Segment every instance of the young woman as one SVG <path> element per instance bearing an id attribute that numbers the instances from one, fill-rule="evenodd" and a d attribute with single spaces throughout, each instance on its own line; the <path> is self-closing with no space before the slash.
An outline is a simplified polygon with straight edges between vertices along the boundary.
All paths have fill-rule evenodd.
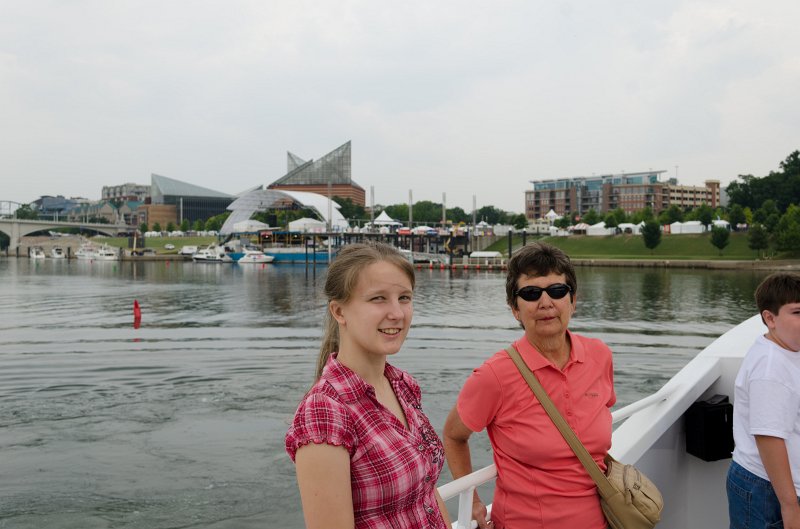
<path id="1" fill-rule="evenodd" d="M 436 490 L 436 483 L 444 461 L 442 444 L 421 409 L 420 388 L 411 376 L 387 363 L 387 357 L 399 352 L 409 330 L 413 313 L 412 297 L 415 281 L 413 268 L 401 254 L 389 246 L 356 244 L 343 248 L 329 268 L 324 290 L 328 302 L 324 336 L 317 369 L 317 381 L 301 402 L 286 438 L 286 450 L 295 462 L 306 525 L 308 529 L 427 528 L 444 529 L 450 526 L 447 512 Z"/>

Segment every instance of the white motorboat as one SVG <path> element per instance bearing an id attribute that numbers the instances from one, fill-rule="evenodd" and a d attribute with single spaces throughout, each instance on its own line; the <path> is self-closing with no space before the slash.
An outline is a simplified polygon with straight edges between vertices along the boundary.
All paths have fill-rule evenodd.
<path id="1" fill-rule="evenodd" d="M 83 260 L 88 260 L 95 259 L 97 249 L 93 245 L 86 243 L 81 245 L 79 249 L 75 253 L 76 259 Z"/>
<path id="2" fill-rule="evenodd" d="M 119 259 L 119 255 L 117 251 L 113 248 L 107 245 L 104 245 L 96 250 L 94 259 L 101 261 L 110 261 Z"/>
<path id="3" fill-rule="evenodd" d="M 249 248 L 245 248 L 242 256 L 235 262 L 242 264 L 259 264 L 270 263 L 275 260 L 274 256 L 264 254 L 263 252 L 255 249 Z"/>
<path id="4" fill-rule="evenodd" d="M 31 247 L 29 253 L 29 257 L 32 259 L 45 259 L 46 255 L 42 247 L 36 246 L 35 247 Z"/>
<path id="5" fill-rule="evenodd" d="M 664 509 L 657 529 L 725 529 L 729 527 L 725 481 L 731 458 L 706 461 L 687 452 L 687 428 L 685 420 L 686 412 L 693 403 L 706 400 L 715 395 L 723 395 L 734 401 L 734 382 L 744 356 L 756 338 L 767 330 L 758 314 L 725 333 L 703 350 L 657 392 L 641 400 L 613 412 L 613 422 L 620 425 L 613 431 L 611 453 L 618 460 L 636 465 L 658 486 L 664 497 Z M 476 526 L 470 521 L 472 496 L 475 486 L 495 480 L 496 475 L 495 466 L 491 465 L 438 488 L 444 500 L 459 496 L 458 518 L 452 527 L 462 529 Z M 696 431 L 688 434 L 694 440 Z"/>
<path id="6" fill-rule="evenodd" d="M 64 250 L 59 246 L 55 246 L 51 248 L 50 253 L 51 258 L 58 259 L 62 259 L 66 258 Z"/>
<path id="7" fill-rule="evenodd" d="M 190 256 L 194 255 L 198 250 L 197 246 L 189 245 L 185 246 L 182 246 L 178 253 L 179 255 L 183 255 Z"/>
<path id="8" fill-rule="evenodd" d="M 212 244 L 205 248 L 199 250 L 191 256 L 194 262 L 226 263 L 233 262 L 233 260 L 230 256 L 226 254 L 223 248 L 215 244 Z"/>

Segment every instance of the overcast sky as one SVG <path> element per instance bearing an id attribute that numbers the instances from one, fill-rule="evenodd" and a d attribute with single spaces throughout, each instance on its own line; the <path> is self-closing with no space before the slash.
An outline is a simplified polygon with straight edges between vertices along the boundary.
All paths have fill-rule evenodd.
<path id="1" fill-rule="evenodd" d="M 45 194 L 100 198 L 101 187 L 129 182 L 149 184 L 152 172 L 232 194 L 273 181 L 286 174 L 286 151 L 314 160 L 352 139 L 353 179 L 381 204 L 406 203 L 411 189 L 415 200 L 430 200 L 471 210 L 474 194 L 478 203 L 521 213 L 530 180 L 658 169 L 692 186 L 714 178 L 726 185 L 740 174 L 766 175 L 800 145 L 800 40 L 797 35 L 800 1 L 636 1 L 359 1 L 72 1 L 0 0 L 0 200 L 29 202 Z"/>

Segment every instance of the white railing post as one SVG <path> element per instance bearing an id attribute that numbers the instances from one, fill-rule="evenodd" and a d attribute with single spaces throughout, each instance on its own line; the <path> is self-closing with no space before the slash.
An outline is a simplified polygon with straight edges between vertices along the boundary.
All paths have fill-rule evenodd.
<path id="1" fill-rule="evenodd" d="M 472 513 L 472 504 L 473 494 L 476 487 L 472 486 L 459 494 L 459 498 L 458 517 L 456 525 L 457 529 L 471 529 Z"/>

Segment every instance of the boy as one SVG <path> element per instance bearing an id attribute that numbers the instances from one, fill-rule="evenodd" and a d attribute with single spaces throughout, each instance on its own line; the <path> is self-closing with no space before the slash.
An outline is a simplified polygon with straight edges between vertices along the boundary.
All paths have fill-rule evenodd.
<path id="1" fill-rule="evenodd" d="M 735 382 L 734 416 L 733 425 L 735 448 L 726 484 L 731 529 L 740 529 L 778 527 L 800 529 L 800 394 L 800 290 L 800 274 L 781 272 L 768 276 L 756 289 L 755 298 L 761 316 L 768 329 L 767 333 L 758 337 L 745 356 Z"/>

